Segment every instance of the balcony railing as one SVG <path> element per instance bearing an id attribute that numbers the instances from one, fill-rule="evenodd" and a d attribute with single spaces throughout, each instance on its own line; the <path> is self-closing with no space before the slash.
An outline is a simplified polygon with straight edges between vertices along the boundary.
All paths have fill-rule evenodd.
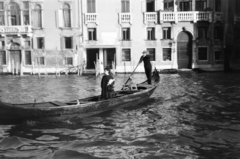
<path id="1" fill-rule="evenodd" d="M 132 24 L 132 18 L 131 13 L 119 13 L 119 21 L 120 25 L 122 23 L 128 23 Z"/>
<path id="2" fill-rule="evenodd" d="M 91 23 L 95 23 L 98 24 L 98 17 L 97 13 L 86 13 L 85 16 L 85 24 Z"/>
<path id="3" fill-rule="evenodd" d="M 25 34 L 32 33 L 32 27 L 30 26 L 0 26 L 0 33 L 3 34 Z"/>
<path id="4" fill-rule="evenodd" d="M 157 12 L 144 12 L 144 22 L 145 24 L 151 22 L 157 23 Z"/>
<path id="5" fill-rule="evenodd" d="M 220 13 L 215 12 L 214 19 L 215 22 L 220 21 L 224 20 L 223 19 L 223 15 L 224 14 Z"/>
<path id="6" fill-rule="evenodd" d="M 235 15 L 234 18 L 234 23 L 240 22 L 240 16 Z"/>
<path id="7" fill-rule="evenodd" d="M 177 23 L 177 22 L 182 21 L 191 21 L 195 22 L 200 21 L 207 21 L 211 22 L 212 21 L 211 14 L 213 13 L 209 12 L 192 11 L 188 12 L 162 12 L 161 10 L 160 15 L 160 23 L 167 22 L 171 22 L 173 21 Z"/>

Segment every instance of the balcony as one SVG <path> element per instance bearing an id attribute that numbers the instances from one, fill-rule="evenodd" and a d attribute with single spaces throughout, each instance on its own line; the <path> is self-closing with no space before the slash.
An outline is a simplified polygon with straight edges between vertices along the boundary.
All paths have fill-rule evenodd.
<path id="1" fill-rule="evenodd" d="M 235 15 L 234 18 L 234 22 L 235 24 L 240 22 L 240 16 Z"/>
<path id="2" fill-rule="evenodd" d="M 131 13 L 119 13 L 119 22 L 120 24 L 124 23 L 128 23 L 132 24 L 132 18 Z"/>
<path id="3" fill-rule="evenodd" d="M 207 21 L 211 22 L 212 20 L 212 16 L 211 18 L 212 13 L 211 12 L 197 11 L 180 12 L 178 12 L 160 11 L 160 23 L 169 22 L 173 22 L 177 23 L 183 21 L 191 21 L 195 22 L 200 21 Z"/>
<path id="4" fill-rule="evenodd" d="M 28 34 L 32 33 L 32 27 L 30 26 L 0 26 L 0 34 Z"/>
<path id="5" fill-rule="evenodd" d="M 144 22 L 145 24 L 153 22 L 153 23 L 157 23 L 157 12 L 144 12 Z"/>
<path id="6" fill-rule="evenodd" d="M 95 23 L 98 24 L 98 14 L 96 13 L 86 13 L 85 16 L 85 24 L 91 23 Z"/>
<path id="7" fill-rule="evenodd" d="M 214 22 L 215 22 L 219 21 L 222 22 L 223 18 L 223 14 L 220 12 L 215 12 L 214 18 Z"/>

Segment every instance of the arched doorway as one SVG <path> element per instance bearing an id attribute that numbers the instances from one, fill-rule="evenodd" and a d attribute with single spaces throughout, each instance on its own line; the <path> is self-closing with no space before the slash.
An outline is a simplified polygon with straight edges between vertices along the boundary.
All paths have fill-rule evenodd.
<path id="1" fill-rule="evenodd" d="M 191 69 L 192 67 L 192 36 L 189 32 L 183 31 L 181 32 L 180 32 L 177 38 L 177 49 L 178 69 L 182 69 L 184 68 Z"/>
<path id="2" fill-rule="evenodd" d="M 20 45 L 17 43 L 12 42 L 10 45 L 9 52 L 10 52 L 11 70 L 12 74 L 19 74 L 21 70 L 21 56 Z"/>

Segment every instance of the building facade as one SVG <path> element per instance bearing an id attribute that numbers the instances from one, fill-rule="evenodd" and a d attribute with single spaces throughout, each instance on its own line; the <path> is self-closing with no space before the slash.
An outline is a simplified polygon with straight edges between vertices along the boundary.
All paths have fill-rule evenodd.
<path id="1" fill-rule="evenodd" d="M 223 70 L 224 66 L 224 14 L 227 10 L 226 6 L 227 0 L 145 0 L 141 1 L 127 0 L 95 1 L 97 0 L 82 0 L 82 11 L 84 16 L 83 33 L 83 55 L 87 65 L 87 69 L 94 69 L 92 59 L 98 59 L 102 67 L 115 67 L 117 72 L 132 72 L 138 62 L 143 50 L 148 50 L 151 56 L 151 60 L 154 67 L 158 69 L 190 69 L 199 68 L 207 70 Z M 144 71 L 143 67 L 141 64 L 136 70 L 140 72 Z"/>
<path id="2" fill-rule="evenodd" d="M 75 65 L 79 65 L 80 61 L 80 54 L 78 50 L 79 41 L 81 34 L 80 23 L 81 25 L 80 7 L 80 2 L 76 0 L 1 0 L 0 1 L 0 72 L 16 74 L 31 73 L 47 73 L 59 71 Z"/>
<path id="3" fill-rule="evenodd" d="M 95 71 L 97 63 L 100 72 L 103 72 L 103 67 L 109 67 L 113 69 L 117 72 L 132 72 L 138 63 L 143 50 L 148 50 L 150 54 L 153 67 L 160 69 L 193 69 L 198 68 L 211 71 L 219 70 L 223 70 L 227 68 L 239 68 L 240 53 L 240 37 L 239 32 L 240 24 L 240 14 L 237 7 L 239 4 L 238 0 L 144 0 L 140 1 L 136 0 L 0 0 L 0 72 L 17 74 L 43 72 L 53 73 L 62 70 L 80 65 L 85 67 L 86 71 Z M 145 71 L 142 64 L 135 71 L 140 72 Z"/>

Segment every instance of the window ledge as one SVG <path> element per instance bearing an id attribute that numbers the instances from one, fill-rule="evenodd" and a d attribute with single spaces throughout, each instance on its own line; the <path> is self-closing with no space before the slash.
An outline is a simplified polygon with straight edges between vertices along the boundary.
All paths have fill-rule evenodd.
<path id="1" fill-rule="evenodd" d="M 45 28 L 41 27 L 32 27 L 33 30 L 43 30 Z"/>
<path id="2" fill-rule="evenodd" d="M 59 29 L 64 30 L 73 30 L 75 28 L 71 27 L 59 27 Z"/>
<path id="3" fill-rule="evenodd" d="M 126 42 L 131 42 L 133 40 L 124 40 L 120 39 L 119 41 Z"/>
<path id="4" fill-rule="evenodd" d="M 150 39 L 145 39 L 145 41 L 157 41 L 157 39 L 149 40 Z"/>

